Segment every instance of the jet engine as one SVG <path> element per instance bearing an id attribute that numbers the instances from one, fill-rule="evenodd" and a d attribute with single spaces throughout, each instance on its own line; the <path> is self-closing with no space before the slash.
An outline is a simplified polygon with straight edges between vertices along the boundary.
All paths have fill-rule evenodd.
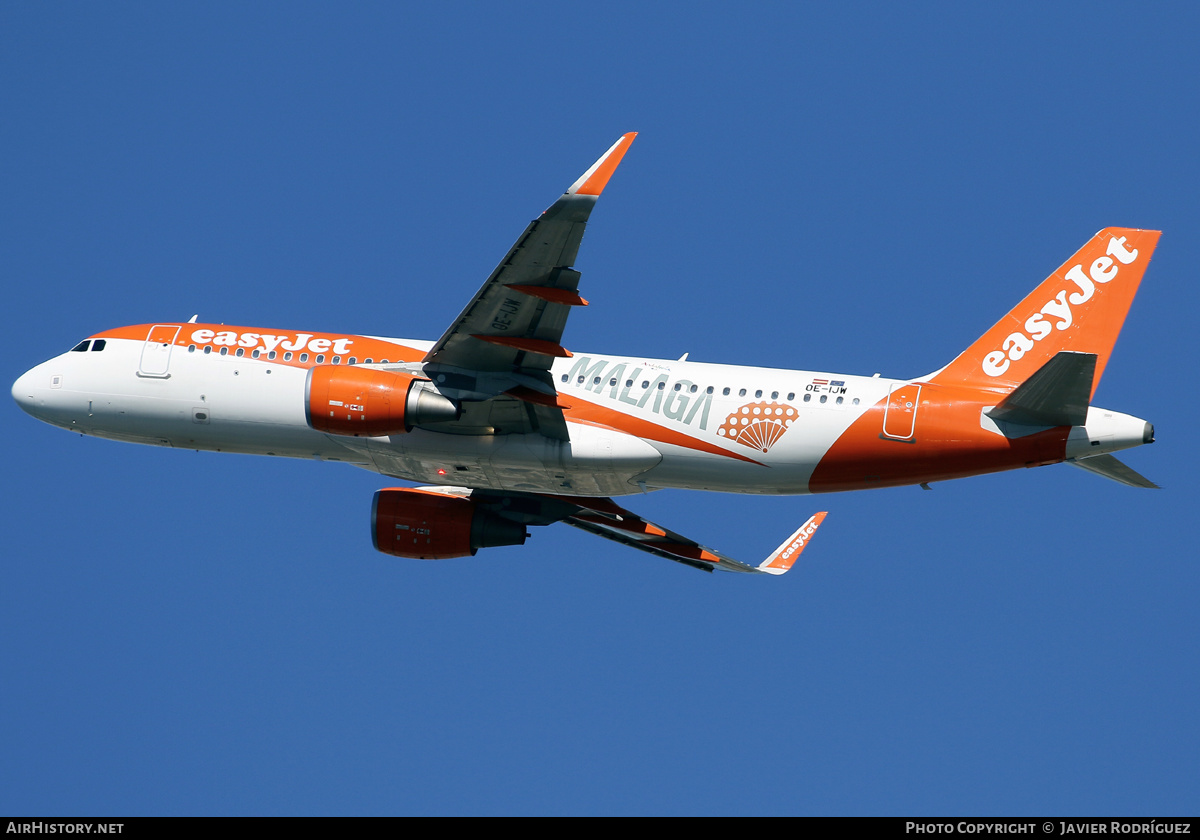
<path id="1" fill-rule="evenodd" d="M 401 488 L 388 488 L 376 492 L 373 500 L 371 518 L 372 539 L 375 549 L 390 555 L 415 559 L 443 559 L 473 555 L 481 548 L 523 544 L 528 536 L 524 525 L 501 517 L 482 508 L 468 498 L 415 489 Z"/>
<path id="2" fill-rule="evenodd" d="M 376 436 L 406 433 L 415 425 L 448 421 L 459 418 L 460 410 L 455 403 L 435 390 L 430 382 L 407 374 L 353 366 L 319 365 L 309 369 L 305 391 L 305 407 L 307 423 L 314 429 L 331 434 L 362 436 Z"/>

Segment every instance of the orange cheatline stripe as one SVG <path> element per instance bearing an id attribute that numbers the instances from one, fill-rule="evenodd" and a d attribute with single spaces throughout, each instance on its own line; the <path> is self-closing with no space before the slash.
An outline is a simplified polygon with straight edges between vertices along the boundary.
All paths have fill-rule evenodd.
<path id="1" fill-rule="evenodd" d="M 677 432 L 659 425 L 576 397 L 576 402 L 566 417 L 569 421 L 586 423 L 611 429 L 642 438 L 676 445 L 693 450 L 706 452 L 748 462 L 762 466 L 766 465 L 738 453 L 729 451 L 692 436 Z"/>
<path id="2" fill-rule="evenodd" d="M 622 137 L 587 180 L 575 192 L 580 195 L 590 195 L 599 196 L 602 192 L 636 136 L 637 132 L 629 132 Z"/>
<path id="3" fill-rule="evenodd" d="M 509 284 L 506 288 L 517 290 L 525 294 L 551 302 L 572 306 L 588 306 L 588 301 L 579 296 L 575 291 L 546 286 L 535 286 L 523 284 Z"/>
<path id="4" fill-rule="evenodd" d="M 530 338 L 485 335 L 481 334 L 472 334 L 472 337 L 493 344 L 510 347 L 528 352 L 532 352 L 554 357 L 572 357 L 571 353 L 560 345 L 550 341 Z"/>
<path id="5" fill-rule="evenodd" d="M 293 352 L 297 358 L 301 352 L 314 356 L 319 353 L 332 356 L 332 347 L 319 351 L 311 349 L 306 343 L 312 340 L 323 340 L 333 343 L 339 340 L 348 340 L 353 343 L 344 355 L 356 357 L 359 362 L 371 357 L 376 363 L 386 358 L 391 362 L 421 361 L 426 352 L 405 345 L 361 335 L 321 332 L 310 332 L 208 323 L 160 323 L 122 326 L 102 331 L 88 337 L 110 339 L 126 339 L 141 342 L 146 340 L 152 327 L 179 327 L 180 331 L 175 339 L 175 347 L 196 343 L 191 337 L 196 331 L 207 330 L 216 334 L 231 333 L 239 339 L 252 335 L 258 337 L 253 345 L 239 344 L 227 345 L 217 344 L 210 338 L 205 342 L 217 352 L 225 345 L 232 354 L 240 347 L 248 357 L 257 348 L 262 354 L 258 361 L 291 366 L 309 366 L 315 362 L 300 363 L 298 359 L 285 363 L 282 358 L 284 352 Z M 302 336 L 305 345 L 293 351 L 282 345 L 293 346 Z M 278 358 L 270 361 L 267 356 L 271 349 L 276 349 Z M 268 335 L 273 341 L 272 347 L 263 338 Z"/>

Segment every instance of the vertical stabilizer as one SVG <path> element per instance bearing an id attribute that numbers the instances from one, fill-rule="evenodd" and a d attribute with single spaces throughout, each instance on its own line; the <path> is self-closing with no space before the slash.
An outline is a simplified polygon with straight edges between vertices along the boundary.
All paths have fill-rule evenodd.
<path id="1" fill-rule="evenodd" d="M 967 385 L 1009 391 L 1028 379 L 1062 351 L 1092 354 L 1097 358 L 1089 396 L 1093 395 L 1161 232 L 1157 231 L 1106 227 L 956 359 L 930 378 L 934 383 Z"/>

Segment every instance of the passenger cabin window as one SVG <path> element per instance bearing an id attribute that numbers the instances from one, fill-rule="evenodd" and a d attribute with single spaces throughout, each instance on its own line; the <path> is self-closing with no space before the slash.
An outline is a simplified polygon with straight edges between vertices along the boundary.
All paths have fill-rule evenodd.
<path id="1" fill-rule="evenodd" d="M 357 361 L 356 357 L 350 357 L 348 360 L 348 364 L 352 365 L 356 365 Z"/>
<path id="2" fill-rule="evenodd" d="M 106 340 L 102 339 L 96 339 L 93 343 L 91 348 L 92 352 L 99 352 L 104 350 L 106 345 Z"/>
<path id="3" fill-rule="evenodd" d="M 756 398 L 761 398 L 762 396 L 763 392 L 760 388 L 759 390 L 756 390 L 755 395 Z"/>
<path id="4" fill-rule="evenodd" d="M 86 352 L 90 344 L 90 340 L 84 340 L 72 349 L 72 352 Z"/>
<path id="5" fill-rule="evenodd" d="M 203 353 L 207 355 L 212 353 L 212 349 L 211 345 L 205 345 L 203 349 Z"/>
<path id="6" fill-rule="evenodd" d="M 336 355 L 332 357 L 332 362 L 335 366 L 341 363 L 341 357 L 337 355 Z"/>
<path id="7" fill-rule="evenodd" d="M 325 359 L 324 354 L 318 354 L 315 359 L 316 364 L 323 364 Z"/>
<path id="8" fill-rule="evenodd" d="M 302 362 L 307 362 L 309 357 L 309 353 L 302 353 L 299 360 Z"/>
<path id="9" fill-rule="evenodd" d="M 732 390 L 728 387 L 724 387 L 722 393 L 725 396 L 729 396 Z"/>

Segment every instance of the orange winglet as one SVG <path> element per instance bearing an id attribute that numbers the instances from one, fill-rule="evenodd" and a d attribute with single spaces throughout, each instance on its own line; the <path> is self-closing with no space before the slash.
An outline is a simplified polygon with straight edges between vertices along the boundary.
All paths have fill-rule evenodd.
<path id="1" fill-rule="evenodd" d="M 520 350 L 555 357 L 567 358 L 573 356 L 570 352 L 561 346 L 553 342 L 539 339 L 516 337 L 473 334 L 472 337 L 493 344 L 510 347 Z"/>
<path id="2" fill-rule="evenodd" d="M 787 572 L 792 566 L 803 550 L 807 543 L 826 516 L 828 512 L 820 512 L 813 515 L 795 532 L 766 560 L 758 566 L 759 571 L 777 575 Z"/>
<path id="3" fill-rule="evenodd" d="M 506 287 L 546 301 L 570 306 L 589 305 L 587 301 L 571 290 L 545 286 L 536 286 L 521 284 L 511 284 Z"/>
<path id="4" fill-rule="evenodd" d="M 517 386 L 506 391 L 505 395 L 533 404 L 557 408 L 565 410 L 572 407 L 568 404 L 562 403 L 553 395 L 543 394 L 525 386 Z"/>
<path id="5" fill-rule="evenodd" d="M 568 194 L 599 196 L 602 192 L 637 134 L 636 132 L 630 132 L 625 134 L 568 189 Z"/>

